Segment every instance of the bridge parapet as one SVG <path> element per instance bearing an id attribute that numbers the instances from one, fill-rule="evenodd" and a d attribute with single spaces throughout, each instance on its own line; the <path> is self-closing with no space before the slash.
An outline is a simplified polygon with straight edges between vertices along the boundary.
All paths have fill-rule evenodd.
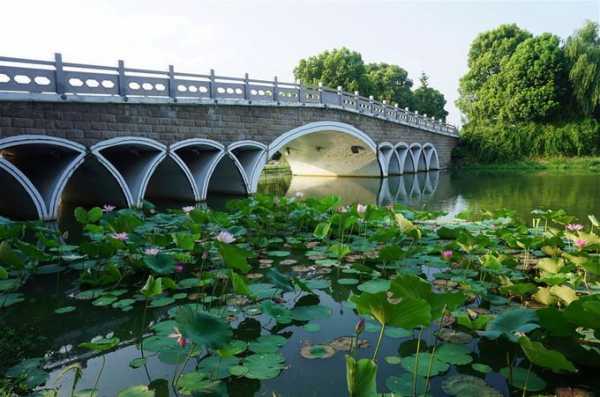
<path id="1" fill-rule="evenodd" d="M 352 93 L 344 92 L 340 87 L 333 89 L 321 86 L 316 87 L 278 81 L 276 77 L 273 81 L 250 79 L 247 74 L 242 78 L 216 75 L 213 69 L 209 74 L 184 73 L 176 71 L 171 64 L 167 71 L 132 68 L 127 68 L 121 59 L 116 67 L 63 62 L 61 54 L 55 54 L 55 59 L 50 61 L 5 57 L 0 57 L 0 101 L 64 101 L 87 102 L 180 103 L 213 103 L 237 105 L 327 107 L 338 109 L 417 128 L 446 136 L 458 137 L 456 127 L 436 119 L 368 98 L 360 96 L 358 92 Z"/>

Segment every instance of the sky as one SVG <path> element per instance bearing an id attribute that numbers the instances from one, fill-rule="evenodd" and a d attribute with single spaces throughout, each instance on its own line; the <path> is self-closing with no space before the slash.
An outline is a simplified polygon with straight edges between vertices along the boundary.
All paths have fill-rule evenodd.
<path id="1" fill-rule="evenodd" d="M 166 69 L 170 63 L 181 72 L 206 73 L 212 68 L 218 75 L 241 76 L 247 72 L 253 78 L 272 79 L 275 75 L 282 81 L 293 81 L 293 69 L 299 60 L 325 50 L 344 46 L 361 53 L 365 62 L 384 62 L 401 65 L 416 83 L 421 72 L 430 75 L 430 84 L 446 96 L 449 123 L 460 124 L 461 116 L 454 103 L 458 96 L 458 81 L 467 69 L 466 59 L 470 43 L 481 32 L 505 23 L 515 23 L 535 34 L 549 31 L 564 39 L 587 20 L 600 21 L 600 0 L 491 1 L 311 0 L 300 1 L 286 0 L 217 0 L 132 1 L 128 0 L 51 0 L 4 0 L 0 8 L 3 16 L 0 26 L 0 56 L 17 57 L 52 60 L 54 52 L 61 52 L 66 62 L 90 63 L 115 66 L 118 59 L 123 59 L 128 67 Z"/>

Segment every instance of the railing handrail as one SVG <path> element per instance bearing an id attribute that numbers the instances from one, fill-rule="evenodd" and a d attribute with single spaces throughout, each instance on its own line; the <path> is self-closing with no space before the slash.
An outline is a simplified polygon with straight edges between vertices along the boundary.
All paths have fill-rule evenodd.
<path id="1" fill-rule="evenodd" d="M 278 81 L 277 76 L 272 80 L 250 79 L 247 73 L 242 77 L 235 77 L 216 75 L 213 69 L 209 74 L 200 74 L 175 71 L 171 64 L 167 70 L 157 70 L 125 67 L 124 61 L 118 60 L 118 66 L 108 66 L 63 62 L 61 53 L 56 53 L 54 61 L 49 61 L 0 56 L 0 101 L 4 98 L 1 93 L 24 94 L 50 94 L 59 95 L 62 99 L 77 98 L 84 95 L 120 97 L 127 102 L 128 97 L 169 98 L 175 102 L 182 99 L 212 100 L 246 100 L 250 104 L 254 102 L 264 103 L 266 101 L 282 104 L 319 105 L 357 112 L 362 114 L 447 135 L 458 136 L 456 127 L 441 120 L 382 102 L 377 101 L 372 97 L 365 97 L 356 92 L 352 93 L 328 87 Z M 37 65 L 49 66 L 53 68 L 35 69 Z"/>

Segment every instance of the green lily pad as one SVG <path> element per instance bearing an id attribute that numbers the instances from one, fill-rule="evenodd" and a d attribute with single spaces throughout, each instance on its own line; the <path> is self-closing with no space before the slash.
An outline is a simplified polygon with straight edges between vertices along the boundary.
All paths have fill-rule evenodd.
<path id="1" fill-rule="evenodd" d="M 107 296 L 102 296 L 92 302 L 93 306 L 106 306 L 110 305 L 116 301 L 118 300 L 118 298 L 114 296 L 110 296 L 106 295 Z"/>
<path id="2" fill-rule="evenodd" d="M 25 300 L 22 293 L 11 293 L 7 294 L 4 294 L 0 295 L 0 308 L 5 308 L 24 301 Z"/>
<path id="3" fill-rule="evenodd" d="M 320 331 L 321 328 L 319 324 L 315 323 L 309 323 L 303 326 L 304 330 L 305 330 L 308 332 L 316 332 Z"/>
<path id="4" fill-rule="evenodd" d="M 248 370 L 244 376 L 250 379 L 266 380 L 277 377 L 281 371 L 285 368 L 285 358 L 279 353 L 269 353 L 265 354 L 256 354 L 248 356 L 243 360 L 243 364 Z"/>
<path id="5" fill-rule="evenodd" d="M 159 297 L 152 299 L 148 307 L 155 308 L 167 306 L 175 302 L 175 299 L 172 297 L 161 296 L 163 297 Z"/>
<path id="6" fill-rule="evenodd" d="M 341 278 L 337 280 L 337 283 L 341 285 L 355 285 L 359 283 L 359 280 L 352 278 Z"/>
<path id="7" fill-rule="evenodd" d="M 290 251 L 276 250 L 275 251 L 271 251 L 267 252 L 268 255 L 274 257 L 286 257 L 290 255 Z"/>
<path id="8" fill-rule="evenodd" d="M 492 371 L 493 370 L 490 366 L 480 363 L 473 363 L 471 366 L 474 370 L 481 373 L 486 374 Z"/>
<path id="9" fill-rule="evenodd" d="M 470 350 L 464 345 L 454 344 L 448 343 L 444 343 L 437 349 L 436 354 L 436 358 L 441 361 L 449 364 L 460 365 L 464 365 L 469 363 L 473 360 L 470 354 Z"/>
<path id="10" fill-rule="evenodd" d="M 387 363 L 391 365 L 398 365 L 401 363 L 402 359 L 400 356 L 386 356 L 384 359 L 386 363 Z"/>
<path id="11" fill-rule="evenodd" d="M 248 348 L 252 351 L 256 353 L 275 353 L 288 341 L 285 337 L 278 335 L 263 335 L 258 338 L 254 341 L 249 343 Z"/>
<path id="12" fill-rule="evenodd" d="M 85 342 L 80 344 L 79 346 L 86 349 L 95 351 L 100 352 L 112 349 L 116 347 L 120 343 L 120 339 L 116 337 L 107 338 L 101 337 L 96 337 L 89 342 Z"/>
<path id="13" fill-rule="evenodd" d="M 494 389 L 483 380 L 483 379 L 468 375 L 458 374 L 459 375 L 454 375 L 447 378 L 442 382 L 442 390 L 450 396 L 463 397 L 502 397 L 503 394 Z"/>
<path id="14" fill-rule="evenodd" d="M 236 365 L 236 366 L 229 367 L 229 371 L 231 375 L 241 377 L 241 376 L 245 376 L 248 372 L 248 368 L 244 366 L 240 365 Z"/>
<path id="15" fill-rule="evenodd" d="M 536 312 L 528 309 L 519 308 L 504 311 L 488 323 L 485 331 L 480 331 L 480 334 L 491 339 L 496 339 L 502 335 L 503 335 L 513 342 L 517 342 L 518 337 L 517 334 L 526 333 L 531 331 L 539 327 L 537 323 L 538 319 Z"/>
<path id="16" fill-rule="evenodd" d="M 326 359 L 331 357 L 335 354 L 336 350 L 332 346 L 328 345 L 313 345 L 307 344 L 301 348 L 300 352 L 301 356 L 307 359 Z"/>
<path id="17" fill-rule="evenodd" d="M 196 369 L 201 372 L 208 374 L 211 379 L 222 379 L 226 378 L 230 376 L 229 368 L 235 366 L 239 365 L 240 359 L 234 356 L 226 357 L 222 357 L 215 355 L 216 356 L 211 356 L 200 361 Z"/>
<path id="18" fill-rule="evenodd" d="M 388 389 L 396 396 L 406 397 L 413 396 L 413 374 L 409 373 L 404 373 L 399 376 L 391 376 L 386 379 L 385 384 Z M 427 388 L 427 382 L 425 378 L 421 376 L 416 376 L 416 396 L 423 396 Z"/>
<path id="19" fill-rule="evenodd" d="M 59 314 L 63 314 L 75 311 L 77 307 L 73 306 L 64 306 L 66 307 L 62 307 L 55 310 L 54 313 Z"/>
<path id="20" fill-rule="evenodd" d="M 520 389 L 523 389 L 527 384 L 527 390 L 529 391 L 536 392 L 545 389 L 546 383 L 537 375 L 533 371 L 529 372 L 527 369 L 519 367 L 512 367 L 512 381 L 511 385 Z M 509 368 L 505 367 L 500 370 L 500 372 L 507 380 L 510 379 L 510 373 Z"/>
<path id="21" fill-rule="evenodd" d="M 390 280 L 382 279 L 373 279 L 375 280 L 370 280 L 359 285 L 358 285 L 357 289 L 361 291 L 370 293 L 375 294 L 380 292 L 384 292 L 390 289 L 391 284 Z"/>
<path id="22" fill-rule="evenodd" d="M 411 330 L 407 330 L 402 328 L 391 326 L 387 326 L 384 332 L 385 336 L 392 338 L 402 338 L 411 337 L 413 336 L 413 332 Z"/>
<path id="23" fill-rule="evenodd" d="M 29 359 L 26 359 L 17 364 L 6 371 L 5 376 L 9 378 L 22 378 L 24 383 L 30 388 L 34 388 L 43 384 L 47 381 L 49 374 L 41 369 L 43 360 L 40 358 L 33 358 Z"/>
<path id="24" fill-rule="evenodd" d="M 407 357 L 404 357 L 401 364 L 405 369 L 411 373 L 415 372 L 415 366 L 418 368 L 416 369 L 417 375 L 425 377 L 430 372 L 430 376 L 435 376 L 442 373 L 446 372 L 449 368 L 448 364 L 440 360 L 436 357 L 433 357 L 433 362 L 431 353 L 425 352 L 419 354 L 419 359 L 417 367 L 416 365 L 416 355 L 412 355 Z M 429 371 L 430 362 L 431 360 L 431 371 Z"/>
<path id="25" fill-rule="evenodd" d="M 331 316 L 332 310 L 326 306 L 318 305 L 312 305 L 310 306 L 298 306 L 293 309 L 292 312 L 293 319 L 300 321 L 305 321 L 320 320 L 325 319 Z"/>
<path id="26" fill-rule="evenodd" d="M 185 395 L 193 395 L 197 393 L 209 392 L 216 389 L 220 384 L 220 380 L 214 380 L 209 378 L 209 374 L 202 372 L 198 371 L 194 371 L 182 375 L 178 380 L 176 385 L 179 392 Z"/>
<path id="27" fill-rule="evenodd" d="M 232 337 L 232 330 L 228 323 L 219 318 L 206 312 L 194 311 L 188 305 L 177 308 L 176 317 L 176 321 L 179 329 L 185 337 L 197 344 L 203 346 L 208 346 L 212 348 L 218 348 L 228 343 Z"/>
<path id="28" fill-rule="evenodd" d="M 138 385 L 136 386 L 132 386 L 120 391 L 117 396 L 118 397 L 155 397 L 155 391 L 151 390 L 145 385 Z"/>
<path id="29" fill-rule="evenodd" d="M 146 358 L 139 357 L 130 361 L 129 364 L 130 367 L 136 369 L 141 367 L 145 365 L 147 360 Z"/>

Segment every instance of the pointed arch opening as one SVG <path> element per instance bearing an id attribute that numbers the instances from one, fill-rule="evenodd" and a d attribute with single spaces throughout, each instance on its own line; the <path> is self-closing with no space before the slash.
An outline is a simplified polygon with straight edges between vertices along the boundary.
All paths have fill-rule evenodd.
<path id="1" fill-rule="evenodd" d="M 0 140 L 0 151 L 2 155 L 3 169 L 6 174 L 12 175 L 34 201 L 38 218 L 46 220 L 56 219 L 64 187 L 71 176 L 83 161 L 86 151 L 85 147 L 65 139 L 39 135 L 20 135 Z M 14 184 L 11 193 L 21 196 L 20 189 L 14 189 Z M 12 200 L 9 195 L 4 195 L 3 199 Z"/>
<path id="2" fill-rule="evenodd" d="M 158 165 L 166 156 L 166 148 L 163 144 L 147 138 L 135 137 L 119 137 L 98 143 L 91 148 L 92 152 L 96 157 L 108 170 L 117 180 L 127 200 L 128 205 L 132 207 L 141 205 L 144 198 L 149 181 Z"/>
<path id="3" fill-rule="evenodd" d="M 440 170 L 438 154 L 435 146 L 430 143 L 426 143 L 423 147 L 423 152 L 425 153 L 425 157 L 427 166 L 427 170 Z"/>

